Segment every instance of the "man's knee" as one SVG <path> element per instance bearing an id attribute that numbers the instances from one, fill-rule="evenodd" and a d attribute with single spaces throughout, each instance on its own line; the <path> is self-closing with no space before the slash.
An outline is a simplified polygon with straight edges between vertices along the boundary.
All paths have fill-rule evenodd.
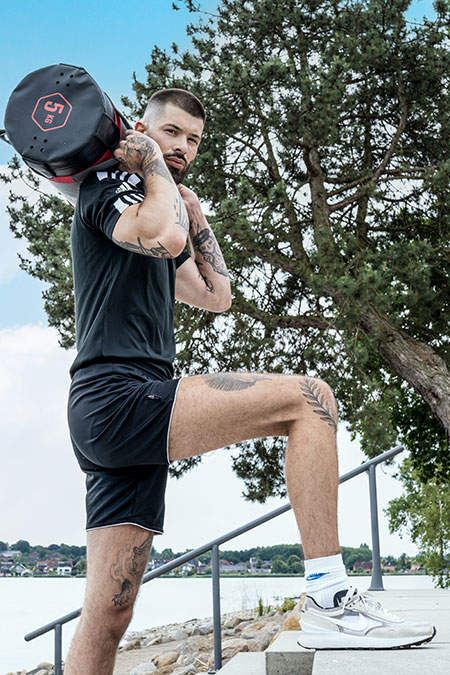
<path id="1" fill-rule="evenodd" d="M 104 602 L 86 603 L 83 609 L 83 616 L 84 620 L 88 625 L 95 626 L 98 631 L 99 627 L 109 638 L 119 642 L 126 630 L 132 618 L 134 600 L 126 604 L 118 605 L 111 601 L 110 603 L 103 601 Z"/>
<path id="2" fill-rule="evenodd" d="M 336 431 L 338 422 L 338 408 L 336 399 L 332 387 L 326 382 L 318 378 L 308 377 L 303 377 L 300 382 L 300 389 L 302 397 L 303 409 L 306 413 L 311 413 Z"/>

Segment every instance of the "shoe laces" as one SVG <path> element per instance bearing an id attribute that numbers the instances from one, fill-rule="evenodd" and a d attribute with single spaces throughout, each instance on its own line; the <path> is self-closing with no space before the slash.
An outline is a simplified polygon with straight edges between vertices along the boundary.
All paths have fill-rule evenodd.
<path id="1" fill-rule="evenodd" d="M 359 591 L 355 588 L 350 587 L 345 597 L 344 597 L 342 606 L 344 610 L 348 605 L 359 604 L 368 612 L 384 616 L 386 619 L 399 621 L 399 617 L 394 614 L 381 605 L 381 603 Z"/>

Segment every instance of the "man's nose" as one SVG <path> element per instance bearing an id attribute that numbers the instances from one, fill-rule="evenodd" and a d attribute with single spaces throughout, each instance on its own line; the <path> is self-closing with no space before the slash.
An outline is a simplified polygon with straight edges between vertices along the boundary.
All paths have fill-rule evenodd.
<path id="1" fill-rule="evenodd" d="M 174 151 L 180 154 L 186 155 L 188 147 L 187 140 L 187 138 L 183 137 L 178 137 L 175 142 L 174 147 Z"/>

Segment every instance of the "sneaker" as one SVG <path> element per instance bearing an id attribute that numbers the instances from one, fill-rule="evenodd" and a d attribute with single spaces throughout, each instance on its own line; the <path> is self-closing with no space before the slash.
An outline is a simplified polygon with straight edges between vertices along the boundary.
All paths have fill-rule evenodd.
<path id="1" fill-rule="evenodd" d="M 351 587 L 348 591 L 344 590 L 334 594 L 334 608 L 322 608 L 312 598 L 307 596 L 302 610 L 300 623 L 302 631 L 298 640 L 300 646 L 313 649 L 390 649 L 408 647 L 428 642 L 437 634 L 435 627 L 427 623 L 407 621 L 386 610 L 379 602 Z"/>

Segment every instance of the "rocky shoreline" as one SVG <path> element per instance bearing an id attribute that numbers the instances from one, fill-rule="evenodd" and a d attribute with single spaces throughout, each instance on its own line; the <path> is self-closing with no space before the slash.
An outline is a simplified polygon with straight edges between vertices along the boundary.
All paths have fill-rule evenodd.
<path id="1" fill-rule="evenodd" d="M 193 619 L 182 623 L 165 625 L 137 632 L 128 632 L 118 650 L 114 675 L 196 675 L 207 672 L 214 664 L 213 639 L 213 619 Z M 237 652 L 255 652 L 264 651 L 281 630 L 300 630 L 299 620 L 302 597 L 298 603 L 288 598 L 278 607 L 238 611 L 222 615 L 222 655 L 224 666 Z M 31 671 L 23 670 L 11 671 L 5 675 L 54 675 L 53 664 L 43 662 Z"/>

